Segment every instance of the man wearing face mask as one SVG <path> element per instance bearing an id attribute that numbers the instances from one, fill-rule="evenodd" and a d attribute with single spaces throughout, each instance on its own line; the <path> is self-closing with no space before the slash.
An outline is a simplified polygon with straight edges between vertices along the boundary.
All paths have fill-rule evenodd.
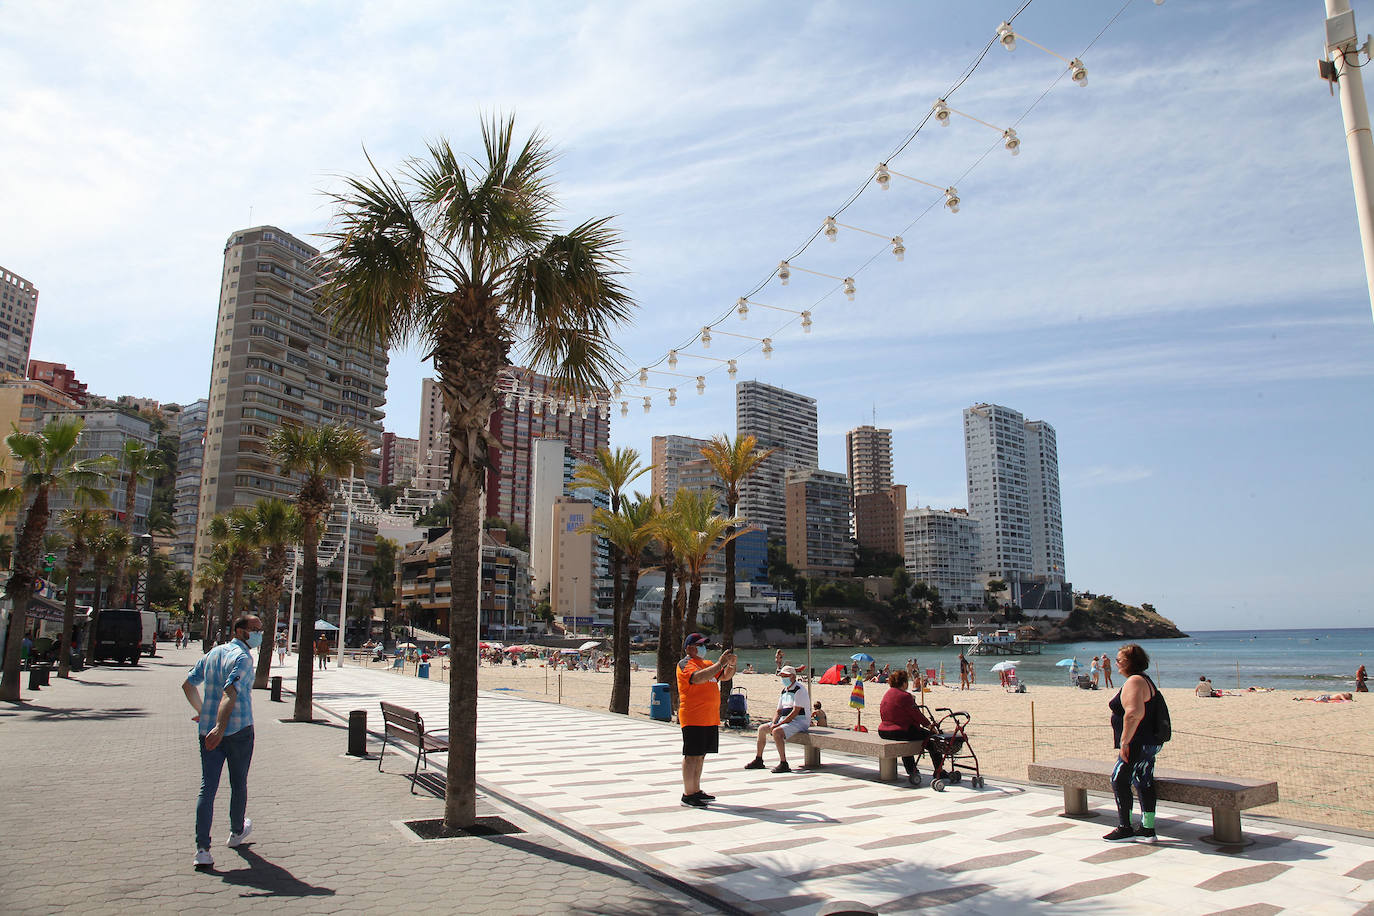
<path id="1" fill-rule="evenodd" d="M 236 620 L 232 626 L 233 640 L 212 649 L 196 663 L 183 684 L 183 692 L 196 713 L 193 718 L 198 724 L 202 773 L 202 783 L 196 813 L 195 837 L 197 850 L 194 861 L 196 867 L 213 866 L 210 833 L 215 798 L 224 766 L 228 765 L 230 784 L 230 835 L 227 846 L 240 846 L 252 831 L 252 820 L 245 817 L 247 798 L 247 777 L 254 747 L 254 734 L 251 699 L 254 668 L 250 650 L 261 646 L 263 625 L 257 616 L 247 615 Z M 213 719 L 206 713 L 214 709 Z"/>
<path id="2" fill-rule="evenodd" d="M 810 699 L 806 687 L 798 680 L 796 670 L 791 666 L 783 666 L 779 672 L 783 685 L 775 715 L 771 722 L 760 726 L 757 740 L 756 757 L 749 763 L 745 765 L 745 769 L 761 769 L 765 767 L 763 753 L 769 737 L 773 738 L 778 751 L 780 762 L 771 772 L 776 773 L 786 773 L 791 771 L 786 756 L 785 744 L 788 736 L 808 730 L 809 725 Z"/>
<path id="3" fill-rule="evenodd" d="M 683 757 L 682 769 L 683 785 L 682 806 L 704 808 L 716 797 L 701 790 L 701 780 L 706 755 L 718 753 L 720 696 L 718 682 L 733 677 L 736 666 L 736 658 L 733 652 L 725 651 L 714 665 L 703 656 L 708 639 L 701 633 L 691 633 L 684 641 L 685 657 L 678 663 L 677 676 L 679 699 L 678 715 L 682 733 Z"/>

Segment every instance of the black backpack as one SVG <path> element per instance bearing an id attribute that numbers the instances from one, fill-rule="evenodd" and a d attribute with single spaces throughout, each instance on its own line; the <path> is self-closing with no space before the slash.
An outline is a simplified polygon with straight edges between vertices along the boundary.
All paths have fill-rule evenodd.
<path id="1" fill-rule="evenodd" d="M 1171 717 L 1165 700 L 1162 693 L 1154 682 L 1150 680 L 1151 685 L 1155 690 L 1155 697 L 1156 703 L 1154 720 L 1152 724 L 1155 738 L 1161 745 L 1171 740 L 1172 734 Z"/>

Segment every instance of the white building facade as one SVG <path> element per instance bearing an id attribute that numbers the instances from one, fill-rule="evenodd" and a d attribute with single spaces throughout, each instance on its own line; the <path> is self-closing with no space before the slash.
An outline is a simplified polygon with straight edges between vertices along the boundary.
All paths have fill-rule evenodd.
<path id="1" fill-rule="evenodd" d="M 960 510 L 941 510 L 929 508 L 919 508 L 906 511 L 903 521 L 903 551 L 905 568 L 913 580 L 922 581 L 936 588 L 946 609 L 953 609 L 967 605 L 982 606 L 983 579 L 980 563 L 981 541 L 979 520 Z"/>
<path id="2" fill-rule="evenodd" d="M 754 435 L 760 449 L 775 450 L 741 485 L 739 513 L 751 524 L 767 529 L 769 539 L 785 540 L 787 536 L 786 486 L 787 472 L 796 469 L 816 469 L 818 465 L 818 420 L 816 399 L 756 381 L 741 381 L 736 386 L 737 436 Z"/>

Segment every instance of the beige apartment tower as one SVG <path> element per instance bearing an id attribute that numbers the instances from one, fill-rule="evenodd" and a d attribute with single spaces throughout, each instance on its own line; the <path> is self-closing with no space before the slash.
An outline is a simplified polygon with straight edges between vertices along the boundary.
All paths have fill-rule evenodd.
<path id="1" fill-rule="evenodd" d="M 0 266 L 0 370 L 22 378 L 26 375 L 28 366 L 39 290 L 27 280 Z"/>

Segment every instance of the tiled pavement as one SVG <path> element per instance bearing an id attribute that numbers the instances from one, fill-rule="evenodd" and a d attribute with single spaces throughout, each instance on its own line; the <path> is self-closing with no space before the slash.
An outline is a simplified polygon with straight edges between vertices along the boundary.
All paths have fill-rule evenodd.
<path id="1" fill-rule="evenodd" d="M 479 779 L 485 790 L 660 871 L 707 890 L 728 905 L 750 912 L 811 914 L 835 900 L 858 901 L 885 914 L 921 910 L 997 914 L 1059 909 L 1098 913 L 1374 913 L 1374 840 L 1255 819 L 1245 821 L 1254 844 L 1241 850 L 1211 847 L 1199 839 L 1211 831 L 1208 811 L 1161 807 L 1158 846 L 1106 844 L 1100 837 L 1113 823 L 1108 798 L 1093 800 L 1103 817 L 1084 822 L 1062 819 L 1059 791 L 997 781 L 978 792 L 963 784 L 942 792 L 877 782 L 874 762 L 831 755 L 822 770 L 781 775 L 741 769 L 752 754 L 752 742 L 723 737 L 721 755 L 708 758 L 704 786 L 720 798 L 708 812 L 680 807 L 680 743 L 676 727 L 565 707 L 509 693 L 483 693 L 479 696 Z M 365 708 L 375 728 L 381 697 L 419 710 L 433 729 L 446 723 L 447 685 L 350 666 L 328 673 L 316 683 L 316 703 L 338 715 Z M 387 768 L 398 772 L 408 764 L 398 757 Z"/>
<path id="2" fill-rule="evenodd" d="M 78 912 L 84 915 L 202 912 L 292 914 L 433 912 L 638 915 L 716 911 L 644 877 L 640 872 L 489 798 L 479 798 L 479 814 L 504 816 L 528 832 L 512 836 L 421 841 L 401 825 L 404 820 L 441 817 L 442 804 L 432 797 L 412 796 L 399 764 L 379 775 L 375 761 L 346 757 L 346 732 L 335 725 L 284 723 L 291 706 L 269 703 L 265 693 L 254 693 L 257 737 L 250 783 L 249 814 L 256 823 L 250 842 L 236 850 L 225 848 L 228 786 L 222 782 L 214 828 L 216 869 L 193 871 L 193 824 L 199 766 L 190 711 L 178 686 L 198 652 L 165 649 L 136 668 L 95 668 L 26 697 L 23 705 L 0 703 L 0 915 Z"/>

